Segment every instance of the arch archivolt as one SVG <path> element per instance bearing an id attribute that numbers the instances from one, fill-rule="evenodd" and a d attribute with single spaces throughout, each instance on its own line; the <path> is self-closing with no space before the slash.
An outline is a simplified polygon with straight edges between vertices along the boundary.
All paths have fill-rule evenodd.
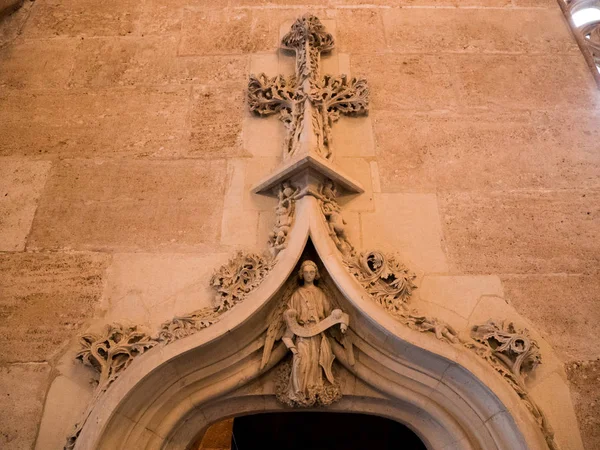
<path id="1" fill-rule="evenodd" d="M 294 272 L 309 238 L 327 273 L 323 281 L 330 286 L 341 307 L 350 317 L 348 336 L 352 342 L 354 361 L 349 361 L 347 350 L 334 339 L 331 345 L 336 358 L 334 368 L 342 390 L 342 400 L 322 408 L 334 411 L 351 411 L 383 416 L 402 422 L 414 430 L 430 448 L 483 449 L 544 449 L 546 443 L 538 425 L 517 394 L 485 361 L 463 347 L 434 338 L 433 333 L 422 333 L 406 327 L 368 299 L 360 284 L 345 270 L 335 246 L 327 237 L 324 221 L 314 198 L 306 197 L 297 204 L 299 213 L 286 250 L 267 277 L 244 301 L 222 315 L 218 323 L 167 345 L 158 345 L 133 360 L 95 404 L 77 441 L 75 449 L 186 449 L 208 425 L 223 418 L 250 413 L 291 410 L 276 401 L 276 389 L 281 365 L 290 355 L 282 342 L 276 342 L 265 367 L 261 368 L 266 334 L 276 312 L 279 298 Z"/>

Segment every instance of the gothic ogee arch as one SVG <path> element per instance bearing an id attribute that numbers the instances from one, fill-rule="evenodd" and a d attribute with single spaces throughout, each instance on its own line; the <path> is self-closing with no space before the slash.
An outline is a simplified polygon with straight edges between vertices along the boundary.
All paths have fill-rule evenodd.
<path id="1" fill-rule="evenodd" d="M 277 366 L 288 354 L 287 348 L 281 343 L 275 346 L 267 365 L 261 369 L 265 336 L 280 293 L 296 267 L 309 236 L 342 301 L 341 307 L 350 315 L 349 335 L 352 339 L 355 361 L 352 365 L 340 344 L 333 344 L 343 386 L 341 400 L 328 407 L 333 410 L 363 412 L 392 418 L 410 426 L 431 449 L 546 449 L 545 439 L 535 421 L 515 391 L 483 360 L 473 353 L 404 326 L 371 301 L 362 286 L 344 267 L 341 254 L 329 236 L 328 227 L 315 197 L 307 196 L 298 201 L 295 223 L 288 237 L 288 247 L 278 255 L 276 265 L 259 286 L 241 303 L 224 314 L 219 322 L 194 334 L 165 346 L 158 345 L 134 360 L 96 403 L 77 441 L 76 450 L 109 449 L 186 449 L 209 424 L 228 416 L 285 409 L 276 399 Z"/>
<path id="2" fill-rule="evenodd" d="M 417 310 L 410 303 L 415 277 L 396 257 L 376 250 L 362 253 L 349 241 L 338 195 L 363 192 L 362 186 L 335 167 L 329 128 L 340 114 L 364 114 L 369 106 L 367 81 L 319 75 L 320 53 L 333 49 L 333 39 L 314 16 L 303 16 L 283 39 L 283 47 L 296 51 L 296 77 L 252 77 L 249 86 L 249 106 L 260 115 L 279 113 L 288 130 L 282 166 L 255 187 L 254 192 L 277 197 L 276 221 L 269 239 L 270 256 L 240 254 L 214 274 L 212 283 L 217 292 L 215 307 L 193 312 L 164 323 L 156 336 L 143 333 L 134 327 L 108 326 L 103 336 L 85 335 L 78 357 L 101 373 L 96 395 L 66 446 L 77 450 L 154 449 L 184 450 L 190 447 L 210 424 L 230 416 L 300 408 L 373 414 L 397 420 L 414 430 L 429 449 L 542 450 L 559 448 L 550 425 L 524 380 L 551 351 L 536 335 L 499 321 L 516 317 L 490 317 L 459 330 L 430 313 Z M 303 304 L 310 314 L 303 318 Z M 322 278 L 315 284 L 318 271 Z"/>

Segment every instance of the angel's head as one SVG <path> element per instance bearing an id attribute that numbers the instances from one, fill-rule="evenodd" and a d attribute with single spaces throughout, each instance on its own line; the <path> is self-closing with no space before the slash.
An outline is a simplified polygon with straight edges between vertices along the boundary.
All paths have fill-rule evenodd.
<path id="1" fill-rule="evenodd" d="M 302 264 L 299 270 L 298 275 L 299 279 L 303 281 L 307 284 L 312 284 L 314 280 L 318 280 L 320 277 L 319 271 L 317 265 L 313 261 L 309 260 L 305 260 Z"/>

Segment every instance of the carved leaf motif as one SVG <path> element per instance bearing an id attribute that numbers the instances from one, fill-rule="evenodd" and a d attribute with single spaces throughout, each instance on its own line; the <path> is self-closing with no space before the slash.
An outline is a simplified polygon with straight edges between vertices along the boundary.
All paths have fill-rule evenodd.
<path id="1" fill-rule="evenodd" d="M 248 102 L 250 110 L 257 114 L 265 116 L 274 114 L 284 109 L 291 111 L 293 102 L 303 100 L 300 98 L 296 98 L 296 85 L 294 77 L 287 78 L 282 76 L 278 76 L 270 78 L 263 73 L 257 76 L 251 75 L 248 86 Z"/>
<path id="2" fill-rule="evenodd" d="M 219 312 L 223 312 L 228 310 L 245 298 L 247 294 L 257 287 L 262 281 L 273 265 L 273 260 L 268 260 L 261 256 L 254 254 L 246 254 L 239 252 L 236 257 L 232 258 L 228 263 L 222 266 L 213 275 L 210 282 L 217 292 L 214 303 L 215 311 Z"/>
<path id="3" fill-rule="evenodd" d="M 362 252 L 358 257 L 345 259 L 344 263 L 349 270 L 373 299 L 377 303 L 390 312 L 401 312 L 406 310 L 406 304 L 416 286 L 413 281 L 417 277 L 393 255 L 388 256 L 378 251 Z"/>
<path id="4" fill-rule="evenodd" d="M 112 324 L 105 327 L 102 335 L 87 334 L 80 337 L 81 348 L 76 357 L 85 364 L 90 366 L 100 373 L 98 389 L 105 389 L 123 371 L 128 367 L 136 356 L 155 346 L 158 342 L 146 333 L 138 330 L 136 326 L 126 327 L 119 324 Z"/>
<path id="5" fill-rule="evenodd" d="M 308 41 L 311 47 L 318 49 L 322 53 L 332 50 L 334 47 L 334 40 L 332 35 L 324 30 L 325 28 L 316 16 L 310 14 L 306 14 L 295 21 L 290 30 L 282 39 L 282 46 L 287 49 L 302 50 Z"/>
<path id="6" fill-rule="evenodd" d="M 182 316 L 177 316 L 170 320 L 163 323 L 159 331 L 158 339 L 161 343 L 168 344 L 182 338 L 186 337 L 212 325 L 218 321 L 218 315 L 213 308 L 204 308 Z"/>
<path id="7" fill-rule="evenodd" d="M 485 324 L 473 327 L 471 335 L 473 339 L 484 346 L 490 354 L 500 362 L 514 377 L 517 383 L 524 389 L 524 381 L 526 376 L 534 370 L 541 361 L 538 344 L 528 336 L 527 330 L 517 331 L 512 323 L 507 324 L 503 323 L 500 325 L 489 319 Z"/>

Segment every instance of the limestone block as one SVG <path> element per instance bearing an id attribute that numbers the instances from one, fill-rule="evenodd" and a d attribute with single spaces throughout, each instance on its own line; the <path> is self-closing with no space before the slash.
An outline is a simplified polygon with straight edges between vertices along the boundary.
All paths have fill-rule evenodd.
<path id="1" fill-rule="evenodd" d="M 457 85 L 462 106 L 471 107 L 493 107 L 521 109 L 529 108 L 533 109 L 537 108 L 594 109 L 600 104 L 600 94 L 584 58 L 579 54 L 545 55 L 471 55 L 463 54 L 453 56 L 452 61 L 457 78 Z"/>
<path id="2" fill-rule="evenodd" d="M 75 56 L 76 40 L 38 40 L 20 42 L 0 50 L 0 59 L 2 63 L 0 67 L 0 84 L 1 88 L 34 89 L 64 88 L 67 84 Z"/>
<path id="3" fill-rule="evenodd" d="M 434 194 L 374 194 L 375 206 L 375 212 L 361 213 L 361 226 L 364 250 L 377 248 L 387 252 L 396 252 L 400 254 L 401 258 L 412 270 L 430 273 L 446 273 L 448 269 L 445 256 L 441 246 L 442 237 L 436 197 Z"/>
<path id="4" fill-rule="evenodd" d="M 0 158 L 0 251 L 21 251 L 25 249 L 26 239 L 31 227 L 39 198 L 46 182 L 51 163 L 43 161 L 35 162 L 29 162 Z"/>
<path id="5" fill-rule="evenodd" d="M 503 276 L 502 279 L 506 294 L 506 299 L 524 316 L 536 324 L 563 360 L 587 360 L 600 358 L 600 349 L 590 344 L 600 332 L 600 281 L 597 275 L 572 275 L 559 274 L 555 275 Z"/>
<path id="6" fill-rule="evenodd" d="M 0 362 L 29 361 L 45 361 L 52 357 L 66 340 L 76 335 L 81 328 L 92 316 L 102 291 L 103 275 L 109 259 L 105 254 L 81 253 L 64 254 L 48 253 L 15 253 L 0 255 L 0 299 L 2 314 L 0 325 Z"/>
<path id="7" fill-rule="evenodd" d="M 578 273 L 597 269 L 600 252 L 600 240 L 598 234 L 600 228 L 599 193 L 593 191 L 567 190 L 561 191 L 532 191 L 451 193 L 440 195 L 440 211 L 443 223 L 443 230 L 449 258 L 453 270 L 472 273 L 551 273 L 572 272 Z"/>
<path id="8" fill-rule="evenodd" d="M 80 419 L 92 397 L 89 380 L 88 381 L 88 386 L 82 385 L 62 375 L 60 375 L 53 380 L 44 405 L 44 413 L 41 420 L 40 428 L 35 447 L 37 450 L 54 449 L 59 449 L 63 447 L 68 437 L 73 431 L 75 425 Z"/>
<path id="9" fill-rule="evenodd" d="M 197 2 L 188 0 L 145 0 L 142 4 L 140 15 L 135 27 L 136 32 L 142 36 L 155 35 L 164 35 L 180 32 L 185 7 L 194 5 Z M 220 4 L 219 0 L 215 0 L 213 6 Z M 209 2 L 205 0 L 202 4 L 208 4 Z"/>
<path id="10" fill-rule="evenodd" d="M 29 363 L 27 364 L 14 364 L 0 367 L 0 408 L 3 412 L 0 416 L 0 445 L 3 450 L 19 450 L 31 448 L 35 441 L 39 423 L 42 413 L 49 375 L 51 370 L 49 365 L 45 363 Z"/>
<path id="11" fill-rule="evenodd" d="M 53 169 L 35 218 L 30 240 L 31 248 L 40 249 L 72 248 L 77 249 L 105 249 L 125 251 L 138 251 L 147 249 L 165 251 L 178 251 L 213 247 L 219 238 L 225 185 L 226 167 L 224 160 L 202 161 L 173 160 L 169 161 L 79 161 L 63 161 Z"/>
<path id="12" fill-rule="evenodd" d="M 411 7 L 423 7 L 427 8 L 436 7 L 471 7 L 476 6 L 497 8 L 500 7 L 511 7 L 511 0 L 392 0 L 329 0 L 331 5 L 349 6 L 352 5 L 358 6 L 367 5 L 388 6 Z M 545 0 L 536 0 L 540 2 Z"/>
<path id="13" fill-rule="evenodd" d="M 373 135 L 373 130 L 372 119 L 369 115 L 365 117 L 342 117 L 332 126 L 332 143 L 335 155 L 342 157 L 366 157 L 375 155 L 375 145 Z"/>
<path id="14" fill-rule="evenodd" d="M 281 156 L 277 157 L 257 157 L 247 160 L 245 168 L 243 209 L 248 210 L 270 211 L 274 209 L 277 203 L 276 198 L 251 193 L 251 189 L 262 179 L 271 174 L 275 168 L 281 164 Z"/>
<path id="15" fill-rule="evenodd" d="M 219 158 L 228 157 L 251 156 L 249 152 L 245 151 L 242 146 L 241 126 L 245 105 L 244 99 L 245 95 L 244 89 L 245 83 L 228 83 L 223 85 L 211 86 L 199 86 L 194 88 L 192 98 L 191 121 L 191 132 L 190 155 L 205 158 Z"/>
<path id="16" fill-rule="evenodd" d="M 169 156 L 183 152 L 187 143 L 186 124 L 189 108 L 189 90 L 183 87 L 158 89 L 138 88 L 125 88 L 92 91 L 70 90 L 55 90 L 32 92 L 19 92 L 0 90 L 0 135 L 4 137 L 0 142 L 0 155 L 22 155 L 36 157 L 58 156 L 63 157 L 76 156 L 89 157 L 103 154 L 114 155 L 122 154 L 140 156 L 154 155 Z"/>
<path id="17" fill-rule="evenodd" d="M 431 191 L 435 189 L 448 190 L 598 187 L 600 182 L 596 175 L 600 164 L 600 156 L 596 150 L 600 132 L 597 126 L 598 119 L 593 113 L 572 115 L 552 113 L 509 112 L 437 112 L 433 113 L 379 112 L 373 114 L 382 187 L 384 192 L 398 192 L 417 189 Z M 540 148 L 543 148 L 544 157 L 540 159 Z"/>
<path id="18" fill-rule="evenodd" d="M 178 38 L 174 36 L 150 36 L 141 38 L 123 37 L 97 38 L 82 40 L 78 46 L 70 84 L 75 87 L 88 87 L 93 88 L 118 85 L 153 85 L 176 84 L 211 84 L 219 82 L 244 82 L 247 77 L 248 57 L 241 56 L 177 57 Z"/>
<path id="19" fill-rule="evenodd" d="M 281 10 L 255 10 L 237 9 L 233 10 L 223 9 L 205 9 L 199 10 L 185 9 L 181 30 L 181 40 L 179 50 L 179 55 L 254 53 L 262 51 L 276 51 L 278 44 L 279 26 L 284 15 Z"/>
<path id="20" fill-rule="evenodd" d="M 286 131 L 284 125 L 276 115 L 266 117 L 262 117 L 246 112 L 244 118 L 242 127 L 243 147 L 245 151 L 256 157 L 269 157 L 273 158 L 280 157 L 283 153 L 283 148 Z"/>
<path id="21" fill-rule="evenodd" d="M 337 25 L 337 47 L 340 51 L 353 53 L 367 53 L 386 50 L 386 43 L 382 23 L 382 16 L 379 9 L 362 9 L 339 9 L 335 11 L 335 17 Z"/>
<path id="22" fill-rule="evenodd" d="M 48 38 L 58 36 L 106 36 L 127 35 L 135 30 L 134 24 L 140 15 L 142 2 L 135 0 L 105 0 L 101 2 L 94 0 L 48 0 L 35 5 L 30 19 L 25 27 L 24 38 Z"/>
<path id="23" fill-rule="evenodd" d="M 568 386 L 562 378 L 557 374 L 553 374 L 541 383 L 533 388 L 530 392 L 547 418 L 554 429 L 557 442 L 561 449 L 568 450 L 583 450 L 583 445 L 579 433 L 577 420 L 572 407 L 572 401 Z"/>
<path id="24" fill-rule="evenodd" d="M 370 164 L 368 160 L 361 158 L 336 158 L 335 163 L 339 167 L 352 178 L 360 182 L 366 192 L 360 194 L 341 196 L 338 202 L 345 212 L 353 212 L 374 211 L 374 197 L 371 178 Z"/>
<path id="25" fill-rule="evenodd" d="M 586 361 L 567 364 L 566 369 L 570 385 L 570 390 L 583 440 L 584 448 L 589 449 L 600 448 L 600 360 Z"/>
<path id="26" fill-rule="evenodd" d="M 457 97 L 455 91 L 455 82 L 448 68 L 449 58 L 441 56 L 389 54 L 361 54 L 351 56 L 351 64 L 354 76 L 365 77 L 369 82 L 371 95 L 370 102 L 372 110 L 389 110 L 402 109 L 421 110 L 440 109 L 454 107 L 457 103 Z"/>
<path id="27" fill-rule="evenodd" d="M 238 207 L 232 208 L 224 208 L 221 229 L 221 244 L 239 247 L 260 249 L 264 248 L 264 242 L 257 243 L 257 236 L 259 216 L 259 211 L 245 211 Z"/>
<path id="28" fill-rule="evenodd" d="M 153 332 L 163 322 L 175 316 L 191 312 L 212 305 L 214 291 L 210 285 L 210 279 L 214 271 L 228 260 L 230 253 L 209 253 L 200 255 L 192 254 L 147 254 L 115 254 L 106 275 L 106 283 L 103 296 L 104 302 L 102 307 L 106 312 L 101 323 L 129 323 L 143 325 Z"/>
<path id="29" fill-rule="evenodd" d="M 456 52 L 504 52 L 517 53 L 540 52 L 545 54 L 556 52 L 580 52 L 560 9 L 546 10 L 468 8 L 446 9 L 412 8 L 410 9 L 392 9 L 382 15 L 388 44 L 392 50 L 401 52 L 426 53 L 451 51 Z"/>
<path id="30" fill-rule="evenodd" d="M 426 276 L 423 279 L 422 283 L 418 290 L 419 297 L 423 300 L 438 305 L 454 312 L 464 319 L 468 320 L 473 310 L 483 295 L 493 295 L 503 297 L 503 291 L 500 279 L 496 276 Z"/>

